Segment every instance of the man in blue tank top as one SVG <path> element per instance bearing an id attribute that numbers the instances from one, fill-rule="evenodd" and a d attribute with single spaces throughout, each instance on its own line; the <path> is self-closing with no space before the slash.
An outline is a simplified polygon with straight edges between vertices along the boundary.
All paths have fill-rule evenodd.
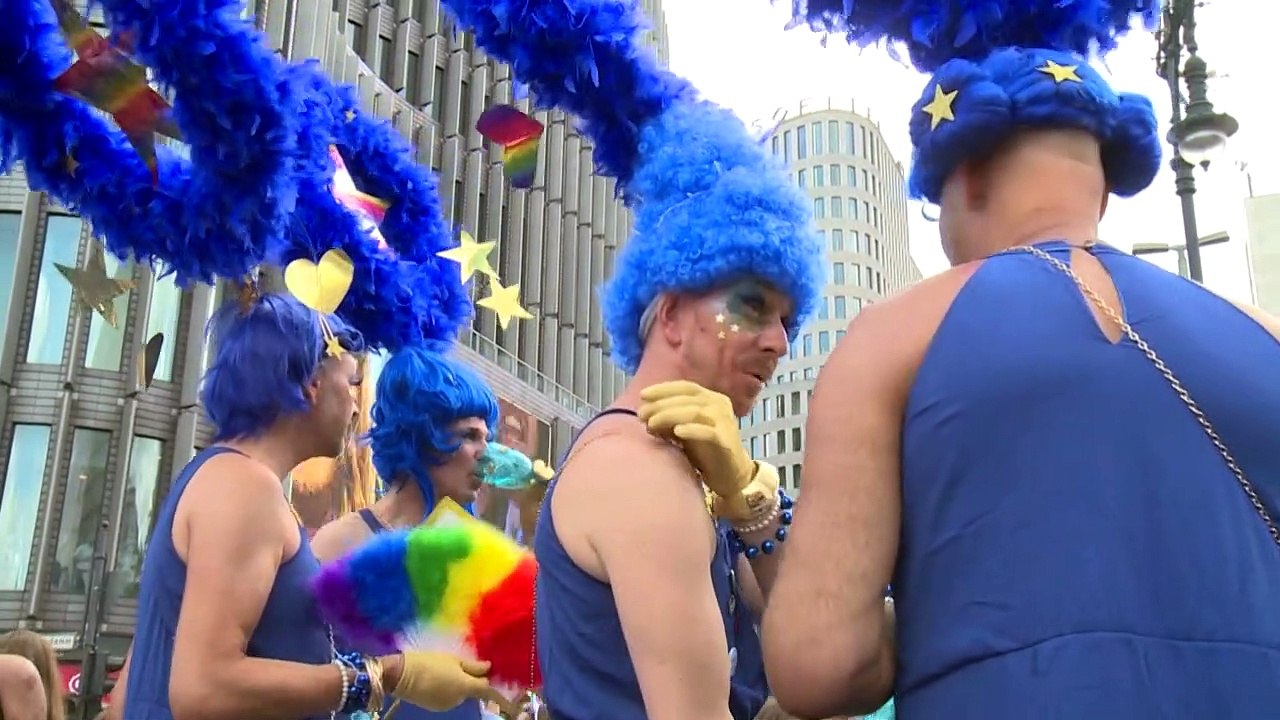
<path id="1" fill-rule="evenodd" d="M 357 408 L 353 390 L 361 381 L 353 353 L 361 350 L 361 338 L 336 316 L 324 318 L 288 296 L 268 295 L 221 308 L 210 325 L 216 351 L 202 388 L 201 402 L 215 428 L 214 445 L 198 454 L 178 476 L 158 514 L 154 538 L 148 548 L 139 597 L 138 629 L 125 671 L 122 717 L 132 720 L 169 720 L 173 718 L 315 717 L 362 708 L 352 694 L 375 670 L 360 678 L 334 652 L 333 640 L 315 613 L 309 584 L 318 566 L 301 525 L 283 493 L 282 478 L 300 462 L 313 457 L 334 457 L 342 451 Z M 426 705 L 445 708 L 490 693 L 481 666 L 436 653 L 408 653 L 377 658 L 386 694 Z"/>
<path id="2" fill-rule="evenodd" d="M 934 73 L 912 116 L 913 194 L 941 205 L 940 232 L 952 269 L 858 315 L 823 370 L 812 401 L 804 469 L 806 494 L 762 627 L 770 682 L 783 707 L 804 716 L 871 711 L 892 694 L 902 720 L 964 719 L 1274 717 L 1280 704 L 1280 529 L 1280 457 L 1273 442 L 1280 423 L 1280 322 L 1097 241 L 1109 194 L 1132 195 L 1147 187 L 1159 167 L 1161 140 L 1151 104 L 1143 97 L 1113 92 L 1081 54 L 1129 26 L 1131 9 L 1154 14 L 1154 2 L 1114 3 L 1107 23 L 1085 3 L 1030 2 L 1008 9 L 1001 24 L 968 34 L 953 29 L 982 24 L 960 1 L 909 28 L 871 26 L 866 15 L 835 1 L 808 3 L 807 21 L 865 39 L 881 34 L 906 42 L 919 66 Z M 954 48 L 913 38 L 965 41 Z M 882 599 L 891 580 L 895 603 Z"/>
<path id="3" fill-rule="evenodd" d="M 340 517 L 323 526 L 312 539 L 313 551 L 322 563 L 339 557 L 386 530 L 412 528 L 422 522 L 440 498 L 449 498 L 466 508 L 473 503 L 482 482 L 479 464 L 490 440 L 497 428 L 499 409 L 496 397 L 473 369 L 439 352 L 423 347 L 411 347 L 392 355 L 380 372 L 369 437 L 375 469 L 386 482 L 386 491 L 372 506 Z M 480 720 L 480 704 L 472 700 L 450 711 L 434 712 L 402 702 L 394 714 L 401 720 Z M 361 648 L 368 651 L 386 651 L 391 648 Z"/>
<path id="4" fill-rule="evenodd" d="M 698 99 L 693 87 L 658 64 L 643 38 L 644 23 L 636 2 L 555 3 L 531 12 L 522 0 L 444 0 L 487 52 L 512 65 L 515 80 L 528 84 L 541 101 L 579 116 L 603 170 L 617 177 L 621 194 L 633 202 L 635 233 L 620 250 L 603 297 L 603 317 L 615 362 L 633 378 L 612 405 L 581 432 L 547 491 L 533 541 L 539 565 L 536 611 L 537 642 L 548 710 L 556 720 L 751 720 L 764 701 L 758 678 L 735 693 L 736 633 L 755 630 L 735 623 L 742 600 L 737 581 L 753 575 L 766 596 L 790 516 L 790 499 L 779 495 L 777 470 L 749 458 L 737 429 L 818 300 L 823 279 L 823 247 L 812 225 L 809 201 L 732 112 Z M 717 518 L 730 524 L 733 533 L 718 532 Z M 749 560 L 734 563 L 735 544 Z"/>

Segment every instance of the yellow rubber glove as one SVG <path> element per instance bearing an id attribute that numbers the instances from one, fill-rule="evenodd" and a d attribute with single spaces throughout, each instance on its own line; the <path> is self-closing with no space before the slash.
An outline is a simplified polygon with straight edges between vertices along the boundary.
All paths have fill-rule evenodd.
<path id="1" fill-rule="evenodd" d="M 496 702 L 507 717 L 515 717 L 519 708 L 489 684 L 486 678 L 490 663 L 463 659 L 445 653 L 430 651 L 407 651 L 402 654 L 402 667 L 400 677 L 390 695 L 432 711 L 444 711 L 452 709 L 468 699 Z"/>
<path id="2" fill-rule="evenodd" d="M 767 462 L 757 461 L 755 473 L 748 485 L 738 493 L 730 496 L 713 495 L 711 509 L 716 516 L 727 519 L 732 523 L 750 523 L 772 509 L 772 504 L 778 502 L 779 474 L 776 468 Z"/>
<path id="3" fill-rule="evenodd" d="M 645 387 L 641 392 L 641 403 L 637 413 L 652 434 L 677 441 L 682 447 L 688 459 L 701 474 L 703 483 L 717 495 L 724 497 L 736 495 L 750 483 L 757 468 L 741 442 L 738 420 L 727 396 L 690 381 L 673 381 Z"/>

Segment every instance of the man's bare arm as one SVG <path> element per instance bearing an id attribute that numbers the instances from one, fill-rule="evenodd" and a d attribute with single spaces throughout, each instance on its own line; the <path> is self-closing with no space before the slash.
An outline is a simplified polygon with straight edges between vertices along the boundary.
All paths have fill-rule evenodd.
<path id="1" fill-rule="evenodd" d="M 125 661 L 116 680 L 116 683 L 112 691 L 112 704 L 104 712 L 102 720 L 122 720 L 127 691 L 128 677 L 132 651 L 132 644 L 126 655 Z"/>
<path id="2" fill-rule="evenodd" d="M 40 675 L 34 664 L 26 658 L 18 655 L 0 655 L 0 718 L 11 720 L 45 720 L 48 713 L 46 695 Z"/>
<path id="3" fill-rule="evenodd" d="M 766 665 L 771 688 L 784 708 L 803 716 L 822 717 L 844 713 L 870 713 L 882 705 L 891 693 L 894 663 L 892 625 L 886 616 L 883 592 L 890 581 L 896 558 L 900 520 L 900 431 L 904 404 L 914 370 L 900 326 L 890 305 L 870 307 L 855 321 L 822 370 L 811 403 L 806 429 L 808 446 L 804 458 L 805 492 L 798 506 L 787 549 L 765 613 L 763 632 Z"/>
<path id="4" fill-rule="evenodd" d="M 193 480 L 181 504 L 193 503 L 187 518 L 187 579 L 175 637 L 170 682 L 170 703 L 175 720 L 237 720 L 248 717 L 279 720 L 329 713 L 340 700 L 342 681 L 337 665 L 309 665 L 245 657 L 248 640 L 257 625 L 282 559 L 289 523 L 281 517 L 282 494 L 278 480 L 263 469 L 237 456 L 227 455 L 211 458 Z M 234 494 L 217 485 L 235 481 Z"/>
<path id="5" fill-rule="evenodd" d="M 326 563 L 340 558 L 371 538 L 372 534 L 356 512 L 352 512 L 335 519 L 322 526 L 310 540 L 312 552 L 321 563 Z"/>
<path id="6" fill-rule="evenodd" d="M 646 706 L 646 715 L 652 720 L 728 720 L 729 674 L 728 649 L 709 569 L 715 550 L 715 532 L 701 488 L 685 458 L 674 448 L 651 439 L 637 426 L 635 434 L 621 434 L 584 448 L 567 472 L 590 476 L 603 495 L 589 537 L 610 584 Z"/>

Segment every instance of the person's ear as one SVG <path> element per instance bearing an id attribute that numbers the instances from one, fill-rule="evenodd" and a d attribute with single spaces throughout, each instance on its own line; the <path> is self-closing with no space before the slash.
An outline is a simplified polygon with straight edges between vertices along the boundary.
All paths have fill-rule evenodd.
<path id="1" fill-rule="evenodd" d="M 659 298 L 657 308 L 655 312 L 655 322 L 665 341 L 671 345 L 679 345 L 681 341 L 681 334 L 678 319 L 683 306 L 679 295 L 672 294 L 665 294 Z"/>

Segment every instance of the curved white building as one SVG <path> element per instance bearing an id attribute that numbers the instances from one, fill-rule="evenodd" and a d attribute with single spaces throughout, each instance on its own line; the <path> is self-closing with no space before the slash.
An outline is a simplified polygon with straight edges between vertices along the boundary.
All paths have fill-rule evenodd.
<path id="1" fill-rule="evenodd" d="M 906 186 L 903 168 L 888 151 L 877 124 L 853 110 L 851 102 L 844 108 L 826 100 L 819 106 L 802 102 L 798 113 L 788 115 L 769 139 L 773 154 L 785 163 L 793 179 L 812 198 L 815 221 L 827 246 L 827 281 L 818 315 L 806 325 L 749 416 L 742 421 L 743 435 L 754 458 L 767 459 L 779 467 L 784 487 L 793 493 L 801 489 L 805 425 L 809 400 L 819 368 L 845 332 L 845 328 L 863 307 L 921 280 L 921 273 L 909 254 Z"/>

